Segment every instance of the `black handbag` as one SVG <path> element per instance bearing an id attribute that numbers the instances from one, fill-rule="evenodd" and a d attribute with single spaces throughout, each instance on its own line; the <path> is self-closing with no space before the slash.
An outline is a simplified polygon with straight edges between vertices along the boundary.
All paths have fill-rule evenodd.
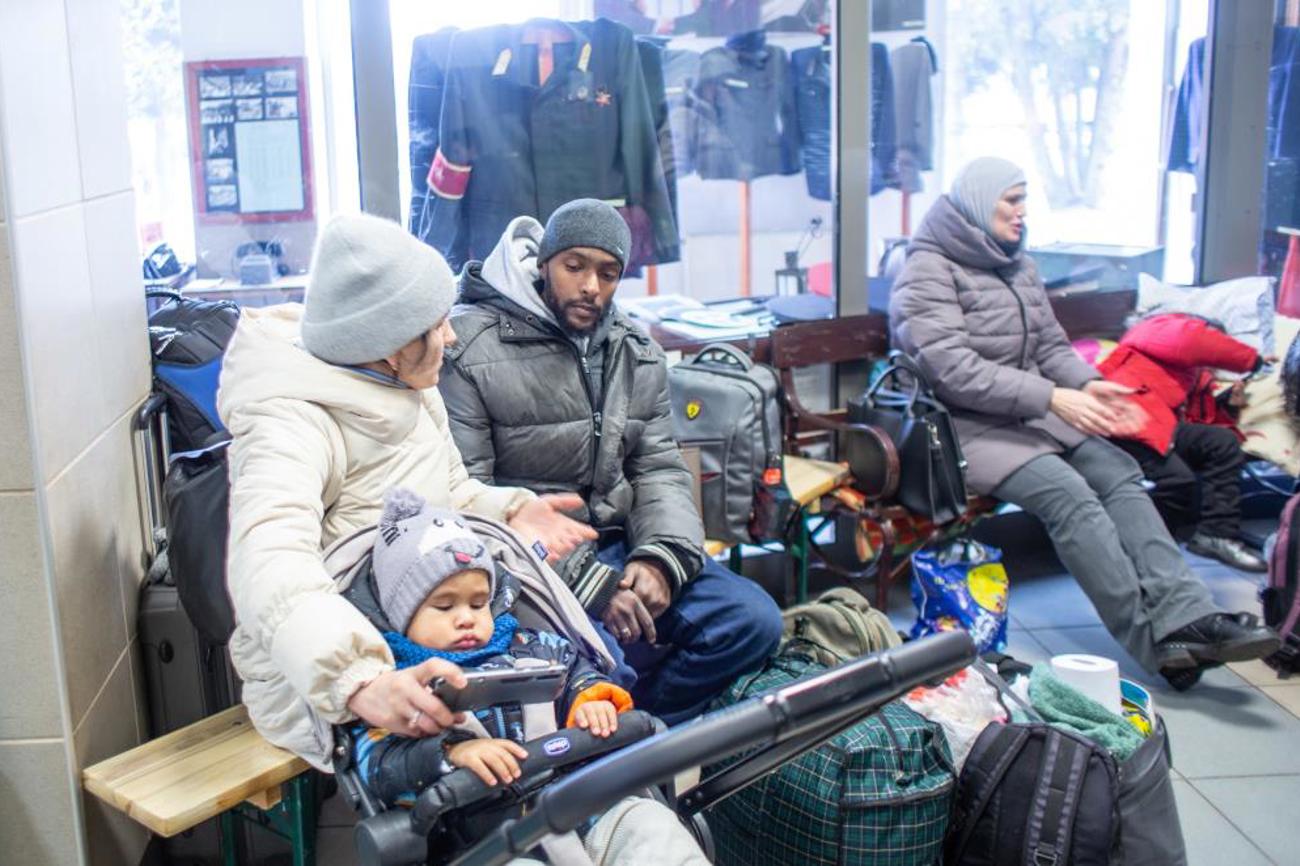
<path id="1" fill-rule="evenodd" d="M 848 401 L 847 415 L 848 421 L 875 426 L 885 432 L 893 442 L 899 458 L 900 472 L 896 500 L 910 511 L 929 517 L 938 525 L 950 522 L 963 514 L 968 504 L 964 473 L 966 465 L 951 419 L 945 407 L 937 400 L 919 367 L 903 353 L 895 351 L 889 354 L 889 366 L 859 399 Z M 853 449 L 849 449 L 848 460 L 855 473 Z"/>

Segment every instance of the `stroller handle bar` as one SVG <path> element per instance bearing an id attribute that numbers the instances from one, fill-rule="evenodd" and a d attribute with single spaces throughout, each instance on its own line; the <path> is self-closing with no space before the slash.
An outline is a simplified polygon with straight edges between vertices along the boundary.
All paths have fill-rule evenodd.
<path id="1" fill-rule="evenodd" d="M 977 657 L 974 643 L 966 632 L 947 632 L 858 659 L 712 713 L 600 759 L 540 792 L 524 818 L 507 821 L 455 862 L 457 866 L 499 866 L 535 847 L 546 834 L 571 832 L 588 817 L 627 796 L 672 778 L 679 772 L 706 763 L 714 763 L 752 748 L 806 738 L 806 750 L 822 743 L 836 732 L 827 728 L 827 718 L 842 717 L 850 705 L 863 717 L 920 684 L 944 678 L 969 664 Z"/>
<path id="2" fill-rule="evenodd" d="M 523 743 L 529 756 L 520 761 L 521 778 L 510 786 L 487 785 L 471 770 L 457 768 L 423 790 L 412 809 L 391 809 L 358 822 L 355 832 L 356 849 L 361 866 L 395 866 L 425 862 L 427 838 L 444 814 L 492 800 L 517 796 L 517 792 L 527 792 L 546 782 L 557 770 L 624 747 L 650 736 L 663 727 L 650 713 L 634 710 L 619 715 L 617 730 L 608 737 L 600 738 L 581 728 L 568 728 Z"/>

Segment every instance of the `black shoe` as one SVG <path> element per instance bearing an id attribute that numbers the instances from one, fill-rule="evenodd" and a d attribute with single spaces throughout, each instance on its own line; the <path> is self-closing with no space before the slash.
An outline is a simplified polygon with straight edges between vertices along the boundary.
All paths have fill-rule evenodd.
<path id="1" fill-rule="evenodd" d="M 1280 644 L 1278 637 L 1272 630 L 1260 625 L 1256 617 L 1246 613 L 1229 614 L 1221 613 L 1203 617 L 1167 636 L 1156 644 L 1158 666 L 1162 673 L 1172 669 L 1190 669 L 1208 662 L 1221 663 L 1246 661 L 1267 656 L 1276 651 Z"/>
<path id="2" fill-rule="evenodd" d="M 1160 674 L 1176 692 L 1185 692 L 1201 681 L 1201 674 L 1213 667 L 1218 667 L 1218 664 L 1198 664 L 1194 667 L 1160 667 Z"/>
<path id="3" fill-rule="evenodd" d="M 1203 557 L 1214 559 L 1242 571 L 1262 573 L 1267 571 L 1268 565 L 1263 559 L 1250 551 L 1239 540 L 1218 536 L 1212 536 L 1198 532 L 1187 542 L 1187 549 L 1191 552 Z"/>

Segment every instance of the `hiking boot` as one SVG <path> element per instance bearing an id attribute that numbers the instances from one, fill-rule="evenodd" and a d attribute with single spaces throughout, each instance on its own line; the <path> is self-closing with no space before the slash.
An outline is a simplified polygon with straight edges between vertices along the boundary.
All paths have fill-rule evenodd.
<path id="1" fill-rule="evenodd" d="M 1203 617 L 1168 635 L 1156 644 L 1157 666 L 1168 680 L 1170 670 L 1195 668 L 1206 663 L 1240 662 L 1267 656 L 1276 651 L 1281 642 L 1275 632 L 1259 624 L 1257 617 L 1246 613 L 1229 614 L 1221 613 Z"/>
<path id="2" fill-rule="evenodd" d="M 1234 568 L 1248 572 L 1266 572 L 1268 567 L 1266 562 L 1248 549 L 1238 540 L 1220 536 L 1212 536 L 1198 532 L 1187 542 L 1187 549 L 1191 552 L 1203 557 L 1217 560 Z"/>

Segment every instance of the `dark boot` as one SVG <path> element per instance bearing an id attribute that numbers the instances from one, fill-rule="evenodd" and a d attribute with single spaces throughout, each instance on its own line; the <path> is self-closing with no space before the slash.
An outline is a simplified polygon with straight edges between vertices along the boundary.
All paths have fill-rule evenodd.
<path id="1" fill-rule="evenodd" d="M 1276 633 L 1260 624 L 1255 616 L 1245 613 L 1230 614 L 1222 613 L 1203 617 L 1172 633 L 1156 644 L 1158 667 L 1167 678 L 1169 670 L 1194 668 L 1209 662 L 1217 663 L 1238 662 L 1264 657 L 1276 651 L 1280 643 Z"/>

